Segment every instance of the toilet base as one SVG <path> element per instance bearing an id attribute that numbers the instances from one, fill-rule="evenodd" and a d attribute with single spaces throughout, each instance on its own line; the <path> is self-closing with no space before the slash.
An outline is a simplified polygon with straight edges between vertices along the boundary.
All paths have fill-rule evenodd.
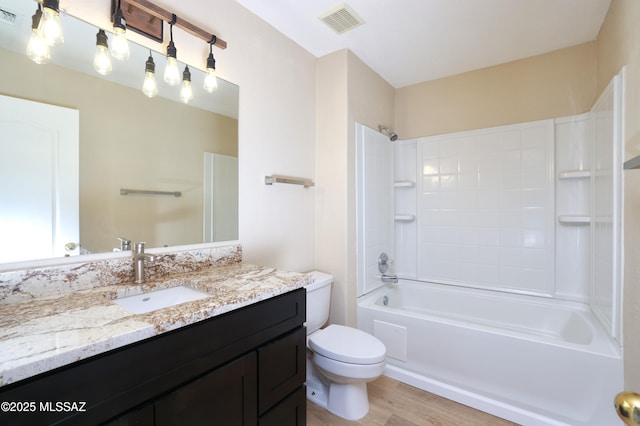
<path id="1" fill-rule="evenodd" d="M 329 387 L 329 394 L 327 410 L 338 416 L 348 420 L 354 421 L 362 419 L 368 413 L 369 409 L 368 397 L 366 383 L 358 383 L 342 384 L 332 383 Z"/>
<path id="2" fill-rule="evenodd" d="M 358 383 L 340 384 L 336 383 L 326 384 L 321 378 L 315 367 L 311 361 L 307 358 L 307 380 L 306 384 L 307 398 L 309 401 L 325 409 L 335 415 L 350 421 L 356 421 L 362 419 L 369 411 L 368 395 L 367 390 L 366 383 Z"/>

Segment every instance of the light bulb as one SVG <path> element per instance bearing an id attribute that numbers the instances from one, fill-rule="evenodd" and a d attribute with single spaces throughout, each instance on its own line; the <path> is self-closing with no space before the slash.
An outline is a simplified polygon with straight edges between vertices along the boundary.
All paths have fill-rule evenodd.
<path id="1" fill-rule="evenodd" d="M 177 86 L 180 82 L 180 73 L 177 62 L 176 58 L 171 57 L 167 57 L 166 67 L 164 73 L 164 81 L 171 86 Z"/>
<path id="2" fill-rule="evenodd" d="M 157 95 L 158 91 L 157 81 L 155 75 L 155 65 L 152 57 L 150 55 L 145 66 L 145 76 L 142 90 L 145 95 L 151 98 Z"/>
<path id="3" fill-rule="evenodd" d="M 204 88 L 207 92 L 211 93 L 217 89 L 217 81 L 215 69 L 215 61 L 212 51 L 211 53 L 212 46 L 210 43 L 210 53 L 207 59 L 206 74 L 204 80 Z"/>
<path id="4" fill-rule="evenodd" d="M 191 75 L 188 66 L 185 66 L 185 69 L 183 73 L 183 84 L 180 93 L 180 98 L 185 104 L 191 101 L 194 97 L 191 83 Z"/>
<path id="5" fill-rule="evenodd" d="M 112 66 L 108 51 L 107 38 L 106 33 L 101 28 L 97 34 L 96 51 L 93 64 L 95 69 L 99 74 L 104 75 L 109 74 L 112 70 Z"/>
<path id="6" fill-rule="evenodd" d="M 51 59 L 50 48 L 39 29 L 39 24 L 42 17 L 42 11 L 38 8 L 32 18 L 32 33 L 27 46 L 27 56 L 33 61 L 38 64 L 44 64 L 49 63 Z"/>
<path id="7" fill-rule="evenodd" d="M 121 10 L 118 6 L 117 12 L 113 16 L 113 35 L 110 51 L 111 55 L 115 58 L 121 61 L 125 61 L 129 59 L 130 55 L 130 50 L 126 34 L 126 23 Z"/>
<path id="8" fill-rule="evenodd" d="M 112 38 L 111 43 L 110 52 L 113 57 L 121 61 L 125 61 L 129 59 L 130 55 L 130 50 L 128 42 L 126 36 L 126 31 L 119 28 L 114 28 L 114 34 Z"/>
<path id="9" fill-rule="evenodd" d="M 39 28 L 45 39 L 50 46 L 58 45 L 64 43 L 64 38 L 58 10 L 58 1 L 43 1 L 43 15 L 40 21 Z"/>
<path id="10" fill-rule="evenodd" d="M 37 29 L 34 29 L 31 36 L 27 46 L 27 54 L 30 59 L 34 62 L 38 64 L 44 64 L 49 63 L 51 59 L 50 48 L 46 41 Z"/>
<path id="11" fill-rule="evenodd" d="M 214 69 L 208 69 L 207 68 L 206 73 L 204 80 L 204 88 L 207 92 L 211 93 L 215 91 L 217 88 L 217 80 L 216 73 Z"/>

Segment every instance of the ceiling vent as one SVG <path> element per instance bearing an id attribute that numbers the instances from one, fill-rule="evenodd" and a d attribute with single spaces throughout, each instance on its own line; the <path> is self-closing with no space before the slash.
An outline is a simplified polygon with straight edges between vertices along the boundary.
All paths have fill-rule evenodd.
<path id="1" fill-rule="evenodd" d="M 16 19 L 16 15 L 8 11 L 1 9 L 0 10 L 0 22 L 4 22 L 12 25 L 15 23 Z"/>
<path id="2" fill-rule="evenodd" d="M 365 23 L 348 5 L 343 4 L 322 15 L 318 18 L 335 31 L 336 33 L 341 34 Z"/>

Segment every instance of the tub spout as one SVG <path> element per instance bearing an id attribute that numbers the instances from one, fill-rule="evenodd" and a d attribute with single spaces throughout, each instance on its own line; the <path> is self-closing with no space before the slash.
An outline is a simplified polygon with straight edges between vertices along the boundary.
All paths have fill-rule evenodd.
<path id="1" fill-rule="evenodd" d="M 383 282 L 387 282 L 398 283 L 398 279 L 397 275 L 390 275 L 382 274 L 381 279 Z"/>

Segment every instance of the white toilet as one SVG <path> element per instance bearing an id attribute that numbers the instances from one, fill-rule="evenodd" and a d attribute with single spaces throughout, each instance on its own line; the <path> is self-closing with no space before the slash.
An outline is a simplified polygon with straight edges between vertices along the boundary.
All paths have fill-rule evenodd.
<path id="1" fill-rule="evenodd" d="M 307 398 L 312 402 L 345 419 L 354 421 L 362 418 L 367 414 L 369 407 L 366 383 L 379 377 L 384 373 L 386 350 L 384 344 L 373 336 L 355 328 L 333 325 L 320 329 L 328 320 L 329 312 L 332 276 L 321 272 L 314 271 L 309 274 L 315 277 L 315 282 L 305 287 L 307 294 L 307 312 L 306 317 L 308 358 L 307 359 Z"/>

